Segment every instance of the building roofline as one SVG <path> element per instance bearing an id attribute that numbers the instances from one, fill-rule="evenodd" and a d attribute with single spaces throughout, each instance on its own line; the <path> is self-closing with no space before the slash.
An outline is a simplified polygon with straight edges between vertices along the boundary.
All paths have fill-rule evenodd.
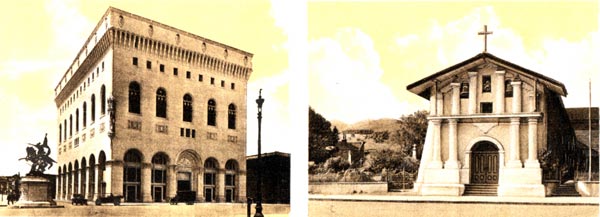
<path id="1" fill-rule="evenodd" d="M 266 153 L 261 153 L 261 158 L 263 157 L 276 156 L 289 157 L 292 155 L 289 153 L 287 153 L 276 151 L 272 152 Z M 252 155 L 246 156 L 246 159 L 254 159 L 258 158 L 258 157 L 257 153 L 256 155 Z"/>

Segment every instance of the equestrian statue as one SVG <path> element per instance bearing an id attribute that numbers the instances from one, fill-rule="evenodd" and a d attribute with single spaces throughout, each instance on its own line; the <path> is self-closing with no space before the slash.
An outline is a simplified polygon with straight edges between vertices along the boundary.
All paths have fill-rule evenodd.
<path id="1" fill-rule="evenodd" d="M 31 163 L 31 169 L 27 175 L 37 176 L 41 176 L 48 169 L 50 169 L 55 161 L 49 157 L 51 151 L 48 145 L 47 140 L 47 135 L 46 133 L 42 144 L 39 143 L 35 144 L 28 143 L 29 147 L 26 148 L 27 156 L 18 160 L 25 160 Z"/>

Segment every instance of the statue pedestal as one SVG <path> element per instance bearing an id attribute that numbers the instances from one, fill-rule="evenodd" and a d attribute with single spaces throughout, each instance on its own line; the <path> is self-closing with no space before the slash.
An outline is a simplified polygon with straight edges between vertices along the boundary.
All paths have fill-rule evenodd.
<path id="1" fill-rule="evenodd" d="M 48 191 L 50 183 L 46 178 L 38 176 L 27 176 L 21 179 L 20 184 L 19 190 L 21 193 L 19 200 L 13 205 L 8 206 L 11 208 L 64 208 L 64 206 L 57 206 L 55 201 L 49 197 Z"/>

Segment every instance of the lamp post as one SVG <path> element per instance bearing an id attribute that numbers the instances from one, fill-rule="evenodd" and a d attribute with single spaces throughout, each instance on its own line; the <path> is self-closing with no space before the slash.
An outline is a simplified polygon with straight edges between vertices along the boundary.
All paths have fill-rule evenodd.
<path id="1" fill-rule="evenodd" d="M 254 217 L 263 217 L 262 210 L 262 171 L 261 148 L 261 130 L 262 110 L 262 106 L 264 102 L 264 100 L 261 95 L 262 89 L 260 89 L 259 92 L 259 97 L 256 101 L 258 108 L 258 161 L 258 168 L 257 173 L 258 177 L 257 188 L 258 192 L 257 199 L 257 203 L 255 208 L 256 210 Z"/>

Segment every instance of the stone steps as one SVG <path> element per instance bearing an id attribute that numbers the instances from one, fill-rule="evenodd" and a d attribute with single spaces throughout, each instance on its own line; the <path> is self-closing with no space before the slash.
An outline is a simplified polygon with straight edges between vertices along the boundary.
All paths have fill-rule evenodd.
<path id="1" fill-rule="evenodd" d="M 464 195 L 469 196 L 497 196 L 497 191 L 498 185 L 494 184 L 465 184 L 465 190 Z"/>
<path id="2" fill-rule="evenodd" d="M 576 190 L 575 185 L 571 184 L 561 184 L 563 185 L 559 185 L 552 193 L 552 196 L 572 197 L 578 197 L 580 196 L 578 192 Z"/>

